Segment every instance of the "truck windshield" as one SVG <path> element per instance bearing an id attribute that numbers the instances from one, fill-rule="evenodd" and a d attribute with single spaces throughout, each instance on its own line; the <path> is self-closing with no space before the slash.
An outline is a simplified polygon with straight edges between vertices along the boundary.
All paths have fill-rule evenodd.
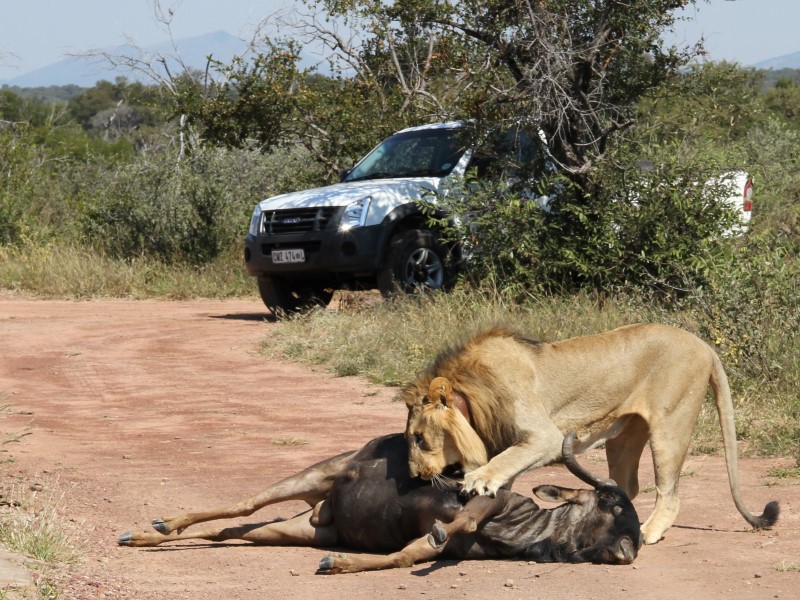
<path id="1" fill-rule="evenodd" d="M 425 129 L 398 133 L 386 139 L 363 159 L 348 175 L 344 180 L 349 182 L 358 180 L 416 176 L 443 177 L 449 174 L 466 150 L 461 128 L 447 128 Z"/>

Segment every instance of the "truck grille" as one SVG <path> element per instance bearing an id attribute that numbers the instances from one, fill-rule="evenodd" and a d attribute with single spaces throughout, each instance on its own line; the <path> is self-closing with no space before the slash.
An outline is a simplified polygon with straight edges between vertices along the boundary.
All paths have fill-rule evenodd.
<path id="1" fill-rule="evenodd" d="M 271 235 L 292 234 L 319 231 L 323 230 L 334 215 L 337 207 L 321 207 L 317 208 L 308 208 L 279 210 L 264 213 L 263 225 L 265 235 Z"/>

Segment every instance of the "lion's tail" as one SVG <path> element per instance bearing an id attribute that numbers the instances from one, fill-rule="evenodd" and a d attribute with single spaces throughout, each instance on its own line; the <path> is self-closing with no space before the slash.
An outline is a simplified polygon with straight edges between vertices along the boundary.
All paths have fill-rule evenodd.
<path id="1" fill-rule="evenodd" d="M 779 515 L 779 505 L 777 501 L 768 502 L 761 515 L 754 515 L 749 512 L 741 498 L 739 481 L 738 456 L 732 396 L 727 376 L 721 361 L 714 350 L 709 347 L 713 360 L 713 367 L 710 379 L 710 383 L 713 389 L 722 432 L 726 463 L 732 497 L 737 508 L 746 521 L 755 529 L 769 528 L 777 522 Z"/>

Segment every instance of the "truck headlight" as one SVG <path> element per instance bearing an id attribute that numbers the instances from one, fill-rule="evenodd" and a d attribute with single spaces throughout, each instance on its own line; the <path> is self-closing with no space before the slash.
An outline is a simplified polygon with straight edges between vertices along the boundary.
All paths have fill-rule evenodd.
<path id="1" fill-rule="evenodd" d="M 367 197 L 351 203 L 345 208 L 340 225 L 340 230 L 344 231 L 359 227 L 364 226 L 366 222 L 368 211 L 372 198 Z"/>
<path id="2" fill-rule="evenodd" d="M 252 215 L 249 227 L 249 234 L 255 237 L 260 233 L 261 226 L 261 222 L 262 210 L 260 205 L 256 205 Z"/>

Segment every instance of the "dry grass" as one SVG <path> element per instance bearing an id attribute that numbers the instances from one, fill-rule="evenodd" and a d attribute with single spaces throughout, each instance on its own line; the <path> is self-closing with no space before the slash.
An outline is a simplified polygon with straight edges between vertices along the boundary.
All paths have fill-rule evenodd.
<path id="1" fill-rule="evenodd" d="M 59 298 L 82 299 L 104 297 L 116 297 L 136 299 L 155 298 L 168 299 L 245 297 L 255 295 L 256 287 L 252 277 L 246 274 L 238 250 L 209 264 L 199 267 L 188 265 L 168 265 L 155 260 L 139 259 L 129 261 L 115 260 L 86 248 L 40 244 L 29 241 L 20 246 L 0 246 L 0 288 L 29 294 L 45 298 Z"/>
<path id="2" fill-rule="evenodd" d="M 35 589 L 23 590 L 0 590 L 0 600 L 25 600 L 29 599 L 56 600 L 61 595 L 50 580 L 50 573 L 60 565 L 79 562 L 82 555 L 73 526 L 59 513 L 64 497 L 57 480 L 35 477 L 30 481 L 18 480 L 7 488 L 0 489 L 0 545 L 13 552 L 19 553 L 36 560 L 38 573 Z M 0 433 L 0 447 L 16 442 L 29 433 L 25 426 L 21 431 Z M 9 414 L 11 405 L 0 407 L 0 415 Z"/>
<path id="3" fill-rule="evenodd" d="M 20 553 L 48 564 L 75 563 L 80 561 L 81 552 L 74 527 L 60 512 L 64 499 L 64 493 L 60 489 L 58 480 L 35 478 L 31 481 L 18 481 L 9 488 L 3 491 L 3 507 L 0 511 L 0 542 L 11 551 Z"/>
<path id="4" fill-rule="evenodd" d="M 292 446 L 305 445 L 309 442 L 307 440 L 300 438 L 290 437 L 288 438 L 283 438 L 273 439 L 272 442 L 273 445 L 284 446 Z"/>

